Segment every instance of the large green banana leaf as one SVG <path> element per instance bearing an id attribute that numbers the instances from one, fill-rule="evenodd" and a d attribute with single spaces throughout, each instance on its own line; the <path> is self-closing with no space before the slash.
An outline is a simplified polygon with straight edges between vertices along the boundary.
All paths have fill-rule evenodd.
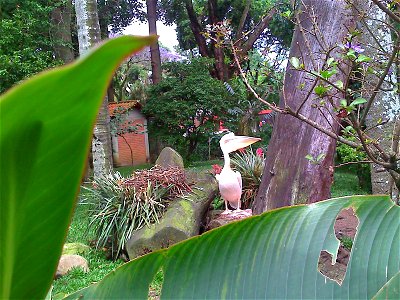
<path id="1" fill-rule="evenodd" d="M 400 241 L 400 209 L 386 196 L 354 196 L 329 200 L 306 206 L 298 206 L 279 209 L 220 228 L 198 237 L 193 238 L 167 249 L 152 253 L 122 266 L 110 274 L 101 282 L 70 295 L 68 299 L 147 299 L 149 284 L 159 269 L 164 271 L 164 280 L 161 298 L 198 299 L 370 299 L 375 296 L 379 299 L 399 299 Z M 344 280 L 341 285 L 327 278 L 318 271 L 318 262 L 321 250 L 325 250 L 333 254 L 335 260 L 339 245 L 334 233 L 334 222 L 339 212 L 348 207 L 353 207 L 359 220 L 358 228 Z"/>
<path id="2" fill-rule="evenodd" d="M 125 57 L 154 41 L 155 37 L 123 37 L 108 42 L 81 60 L 57 70 L 46 72 L 14 88 L 0 98 L 0 228 L 0 299 L 44 299 L 51 284 L 71 217 L 86 159 L 93 125 L 108 82 L 119 62 Z"/>

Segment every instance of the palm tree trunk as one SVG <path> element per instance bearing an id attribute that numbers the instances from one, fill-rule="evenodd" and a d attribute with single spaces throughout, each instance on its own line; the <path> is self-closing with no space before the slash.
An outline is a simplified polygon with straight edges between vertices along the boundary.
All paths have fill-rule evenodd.
<path id="1" fill-rule="evenodd" d="M 105 97 L 100 108 L 99 113 L 94 128 L 92 143 L 93 169 L 94 175 L 95 178 L 109 173 L 112 169 L 112 155 L 111 138 L 108 109 L 108 104 L 107 97 Z M 80 55 L 84 55 L 87 51 L 101 40 L 96 0 L 75 0 L 75 6 L 78 31 L 79 51 Z"/>
<path id="2" fill-rule="evenodd" d="M 153 84 L 158 84 L 161 80 L 161 63 L 159 46 L 158 42 L 151 45 L 150 46 L 151 58 L 152 76 L 152 80 Z M 157 29 L 156 25 L 157 17 L 156 7 L 157 1 L 155 0 L 146 0 L 147 8 L 147 14 L 149 26 L 149 35 L 157 35 Z"/>

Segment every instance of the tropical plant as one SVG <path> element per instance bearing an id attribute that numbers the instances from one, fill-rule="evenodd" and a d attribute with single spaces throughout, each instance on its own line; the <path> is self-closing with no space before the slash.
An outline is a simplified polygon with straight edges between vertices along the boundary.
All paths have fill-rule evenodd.
<path id="1" fill-rule="evenodd" d="M 223 227 L 171 247 L 149 254 L 124 265 L 98 283 L 70 296 L 71 299 L 82 298 L 128 298 L 147 299 L 149 285 L 159 270 L 163 269 L 164 279 L 161 296 L 167 298 L 354 298 L 398 299 L 400 279 L 400 241 L 397 237 L 400 230 L 400 208 L 384 196 L 354 196 L 325 201 L 314 204 L 282 208 Z M 0 172 L 1 178 L 0 185 L 0 256 L 1 298 L 32 299 L 43 299 L 49 290 L 72 213 L 89 146 L 93 124 L 111 73 L 122 57 L 150 42 L 152 38 L 123 37 L 109 42 L 76 63 L 55 71 L 42 74 L 10 91 L 0 98 Z M 321 249 L 335 255 L 340 243 L 334 235 L 333 227 L 336 217 L 341 210 L 351 206 L 360 220 L 345 278 L 341 285 L 323 276 L 317 269 Z M 70 93 L 58 94 L 60 87 L 67 89 Z"/>
<path id="2" fill-rule="evenodd" d="M 133 186 L 125 184 L 126 179 L 121 176 L 119 172 L 116 172 L 94 179 L 93 187 L 82 187 L 89 192 L 85 193 L 84 201 L 90 204 L 89 216 L 91 220 L 89 227 L 93 228 L 96 233 L 97 240 L 96 245 L 99 248 L 110 247 L 112 259 L 116 260 L 120 254 L 124 253 L 125 245 L 134 231 L 139 229 L 146 225 L 158 222 L 166 206 L 164 197 L 169 189 L 158 185 L 153 185 L 149 180 L 146 188 L 137 189 Z"/>
<path id="3" fill-rule="evenodd" d="M 67 299 L 85 299 L 118 297 L 124 298 L 147 299 L 149 285 L 159 270 L 163 269 L 164 279 L 160 298 L 171 299 L 321 299 L 327 298 L 340 299 L 395 299 L 398 295 L 400 253 L 399 252 L 400 242 L 397 236 L 399 228 L 400 208 L 384 196 L 353 196 L 324 201 L 307 206 L 303 205 L 279 209 L 213 230 L 205 234 L 134 260 L 105 277 L 103 281 L 70 295 Z M 320 273 L 318 263 L 322 250 L 329 252 L 335 261 L 340 242 L 335 236 L 333 229 L 336 217 L 341 210 L 349 206 L 353 207 L 360 222 L 344 279 L 340 284 Z M 136 283 L 134 288 L 126 289 L 132 282 Z M 178 278 L 185 278 L 177 287 Z M 396 227 L 392 224 L 396 218 Z"/>
<path id="4" fill-rule="evenodd" d="M 236 170 L 240 172 L 242 176 L 243 186 L 242 202 L 245 209 L 250 208 L 253 201 L 257 194 L 259 188 L 264 167 L 264 152 L 262 148 L 258 148 L 255 154 L 252 148 L 247 148 L 241 152 L 235 153 L 231 160 L 232 164 Z"/>

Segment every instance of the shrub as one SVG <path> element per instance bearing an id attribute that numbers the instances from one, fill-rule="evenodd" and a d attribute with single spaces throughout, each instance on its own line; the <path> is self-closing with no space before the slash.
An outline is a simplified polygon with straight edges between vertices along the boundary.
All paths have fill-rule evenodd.
<path id="1" fill-rule="evenodd" d="M 213 65 L 213 60 L 202 58 L 194 58 L 189 61 L 174 62 L 166 63 L 163 67 L 165 71 L 165 77 L 159 84 L 149 87 L 147 101 L 142 111 L 149 119 L 148 129 L 150 134 L 161 141 L 165 146 L 170 146 L 177 150 L 187 160 L 206 159 L 208 155 L 208 138 L 210 134 L 218 129 L 219 120 L 223 122 L 226 127 L 236 120 L 234 115 L 229 114 L 229 110 L 238 100 L 228 92 L 222 82 L 211 77 L 209 72 Z"/>
<path id="2" fill-rule="evenodd" d="M 347 167 L 357 174 L 359 185 L 362 189 L 366 189 L 371 191 L 371 182 L 370 163 L 361 163 L 367 160 L 367 156 L 365 152 L 360 149 L 354 148 L 340 142 L 337 147 L 337 158 L 338 162 L 344 164 L 349 163 L 353 163 Z"/>
<path id="3" fill-rule="evenodd" d="M 233 165 L 235 169 L 241 173 L 243 182 L 243 193 L 242 198 L 243 208 L 250 208 L 253 201 L 257 194 L 259 188 L 264 167 L 264 152 L 262 148 L 258 148 L 255 154 L 251 148 L 249 148 L 241 152 L 235 154 L 231 160 Z"/>
<path id="4" fill-rule="evenodd" d="M 90 221 L 89 227 L 93 228 L 96 233 L 97 240 L 96 245 L 97 248 L 110 247 L 111 251 L 111 257 L 115 260 L 124 251 L 125 245 L 134 230 L 138 230 L 144 226 L 158 221 L 166 206 L 164 197 L 169 189 L 153 183 L 149 181 L 146 188 L 138 189 L 133 186 L 124 184 L 125 179 L 117 172 L 107 176 L 96 179 L 93 183 L 93 188 L 83 187 L 89 191 L 86 195 L 86 199 L 91 207 L 89 211 Z"/>

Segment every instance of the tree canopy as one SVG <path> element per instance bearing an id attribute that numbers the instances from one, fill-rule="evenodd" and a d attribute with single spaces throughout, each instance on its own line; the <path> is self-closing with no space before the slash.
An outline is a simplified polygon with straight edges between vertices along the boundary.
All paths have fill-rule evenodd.
<path id="1" fill-rule="evenodd" d="M 26 1 L 8 1 L 1 5 L 0 16 L 0 75 L 2 79 L 0 82 L 0 94 L 16 83 L 44 69 L 55 66 L 62 63 L 53 59 L 53 48 L 57 41 L 52 40 L 49 33 L 50 23 L 50 12 L 54 7 L 53 1 L 45 0 L 28 0 Z"/>
<path id="2" fill-rule="evenodd" d="M 177 34 L 180 47 L 186 50 L 196 50 L 202 57 L 211 57 L 215 59 L 215 66 L 213 76 L 221 80 L 226 80 L 232 77 L 235 70 L 235 65 L 228 62 L 232 62 L 232 54 L 224 44 L 225 40 L 231 40 L 240 51 L 244 58 L 255 45 L 262 46 L 275 47 L 277 52 L 283 47 L 288 47 L 291 39 L 293 26 L 288 19 L 282 17 L 281 12 L 290 11 L 289 2 L 285 0 L 281 1 L 264 0 L 258 1 L 221 1 L 161 0 L 161 15 L 165 22 L 169 24 L 173 23 L 177 24 Z"/>
<path id="3" fill-rule="evenodd" d="M 151 118 L 150 127 L 150 134 L 159 136 L 164 143 L 169 144 L 173 144 L 182 153 L 187 157 L 190 157 L 196 149 L 200 140 L 207 144 L 207 138 L 209 134 L 218 130 L 219 121 L 223 121 L 226 125 L 235 116 L 228 113 L 229 109 L 233 107 L 237 101 L 226 89 L 222 83 L 214 78 L 210 77 L 209 70 L 212 64 L 212 60 L 204 58 L 195 58 L 190 61 L 172 62 L 163 65 L 167 76 L 158 84 L 150 87 L 147 101 L 143 111 Z"/>

